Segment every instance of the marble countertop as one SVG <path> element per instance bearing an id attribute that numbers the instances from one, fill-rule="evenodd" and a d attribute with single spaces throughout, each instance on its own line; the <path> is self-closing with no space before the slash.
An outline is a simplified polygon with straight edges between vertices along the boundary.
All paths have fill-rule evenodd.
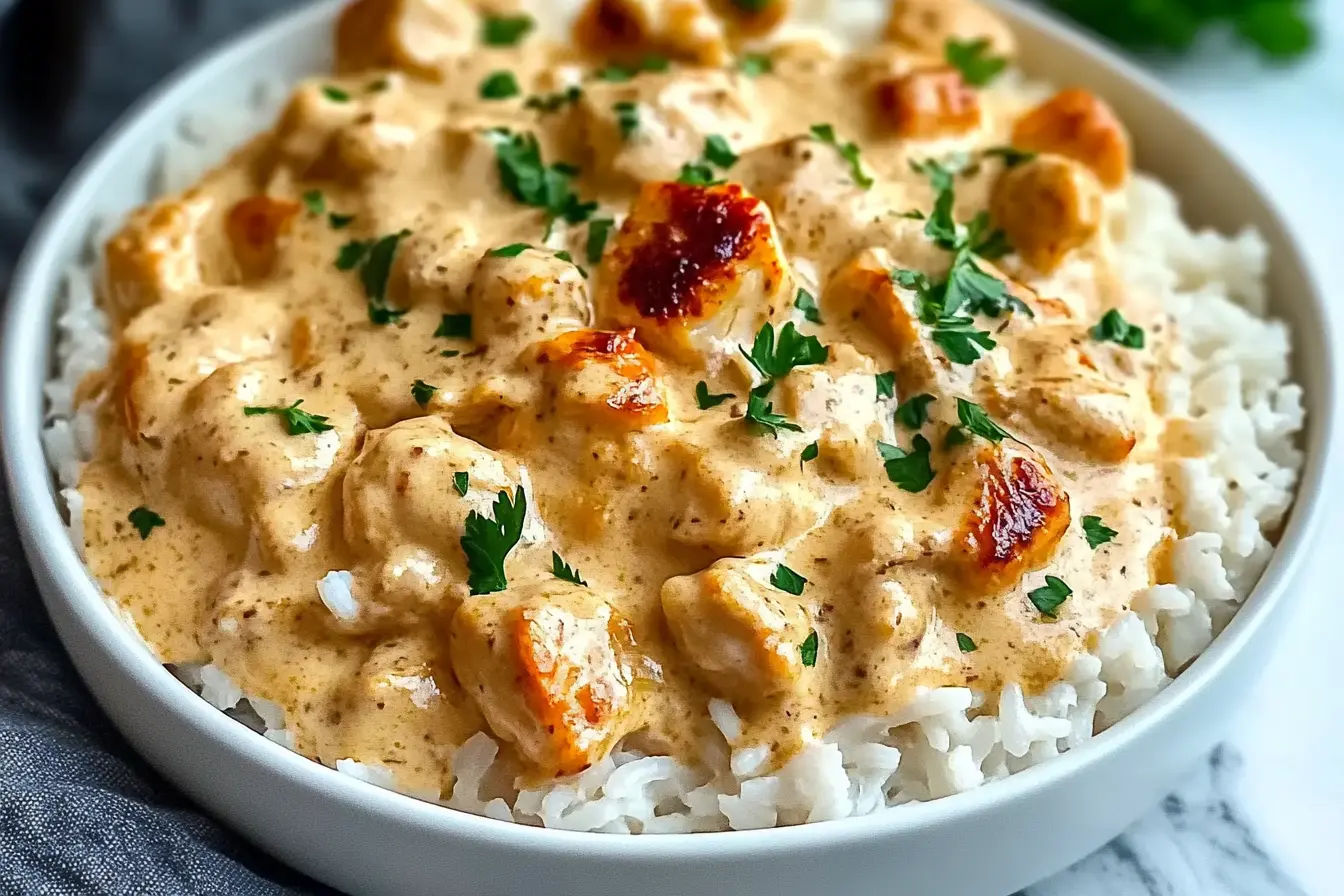
<path id="1" fill-rule="evenodd" d="M 1337 654 L 1325 633 L 1344 631 L 1344 598 L 1324 542 L 1305 565 L 1287 630 L 1256 691 L 1237 712 L 1228 742 L 1191 775 L 1188 784 L 1099 853 L 1028 891 L 1028 896 L 1331 896 L 1344 893 L 1344 731 L 1344 696 L 1331 684 Z M 1328 271 L 1344 249 L 1338 220 L 1344 185 L 1344 0 L 1317 0 L 1324 44 L 1310 61 L 1296 67 L 1266 71 L 1255 59 L 1226 47 L 1211 46 L 1195 60 L 1163 67 L 1161 79 L 1187 101 L 1187 107 L 1243 159 L 1272 193 L 1319 271 Z M 1334 343 L 1343 350 L 1344 309 L 1336 305 Z M 1326 533 L 1344 528 L 1344 512 L 1336 509 Z M 1326 488 L 1344 497 L 1344 483 L 1338 475 Z"/>

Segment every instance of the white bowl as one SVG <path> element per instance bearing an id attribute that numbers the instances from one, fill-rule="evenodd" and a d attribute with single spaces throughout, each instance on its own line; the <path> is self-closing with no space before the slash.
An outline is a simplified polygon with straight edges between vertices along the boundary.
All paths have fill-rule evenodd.
<path id="1" fill-rule="evenodd" d="M 1232 623 L 1174 684 L 1124 721 L 1083 746 L 1012 777 L 954 797 L 848 820 L 766 831 L 637 837 L 559 832 L 503 823 L 419 802 L 339 774 L 254 734 L 191 693 L 158 664 L 104 603 L 67 538 L 39 438 L 43 412 L 42 386 L 52 367 L 53 316 L 62 268 L 81 255 L 94 215 L 120 215 L 146 199 L 157 149 L 190 111 L 241 107 L 260 77 L 292 81 L 330 66 L 329 34 L 339 3 L 326 2 L 281 17 L 218 50 L 170 80 L 123 118 L 81 165 L 49 208 L 19 266 L 5 322 L 3 353 L 3 444 L 10 497 L 33 571 L 59 635 L 100 704 L 135 747 L 176 784 L 262 848 L 326 883 L 359 893 L 479 896 L 540 892 L 552 896 L 818 893 L 998 896 L 1035 882 L 1101 845 L 1164 795 L 1217 740 L 1266 659 L 1291 603 L 1289 589 L 1319 518 L 1335 389 L 1326 306 L 1306 264 L 1262 189 L 1150 80 L 1112 55 L 1038 14 L 1007 5 L 1002 12 L 1018 31 L 1025 66 L 1033 76 L 1090 88 L 1109 99 L 1135 135 L 1140 165 L 1175 187 L 1192 222 L 1229 231 L 1255 225 L 1272 247 L 1272 312 L 1292 325 L 1295 342 L 1295 379 L 1305 387 L 1308 416 L 1305 469 L 1297 501 L 1262 581 Z"/>

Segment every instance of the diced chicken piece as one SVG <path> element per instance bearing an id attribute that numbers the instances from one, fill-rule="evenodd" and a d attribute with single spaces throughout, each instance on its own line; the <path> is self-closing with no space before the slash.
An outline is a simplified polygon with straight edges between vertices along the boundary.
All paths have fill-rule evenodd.
<path id="1" fill-rule="evenodd" d="M 982 122 L 982 112 L 977 91 L 966 83 L 958 71 L 948 66 L 930 69 L 920 69 L 879 83 L 876 96 L 884 119 L 901 138 L 922 140 L 962 135 L 977 130 Z"/>
<path id="2" fill-rule="evenodd" d="M 636 327 L 642 340 L 656 351 L 666 352 L 690 363 L 701 363 L 727 344 L 749 343 L 763 324 L 784 314 L 791 300 L 790 277 L 768 207 L 736 184 L 702 187 L 673 183 L 646 183 L 603 261 L 599 305 L 599 322 Z"/>
<path id="3" fill-rule="evenodd" d="M 607 58 L 637 60 L 653 54 L 708 66 L 723 66 L 730 60 L 723 23 L 712 14 L 704 0 L 590 0 L 574 26 L 574 38 L 578 44 L 593 53 Z"/>
<path id="4" fill-rule="evenodd" d="M 280 251 L 283 238 L 289 233 L 300 210 L 298 202 L 262 195 L 247 197 L 234 204 L 228 211 L 225 222 L 225 230 L 237 264 L 244 281 L 263 278 L 271 275 Z"/>
<path id="5" fill-rule="evenodd" d="M 527 249 L 512 258 L 487 254 L 481 258 L 467 290 L 472 310 L 473 338 L 494 350 L 509 351 L 558 333 L 586 326 L 592 315 L 586 280 L 573 262 L 565 261 L 547 250 Z"/>
<path id="6" fill-rule="evenodd" d="M 764 136 L 764 121 L 751 79 L 725 70 L 693 70 L 672 75 L 648 74 L 627 83 L 596 82 L 585 87 L 580 106 L 583 116 L 584 138 L 593 156 L 585 168 L 603 176 L 617 175 L 635 183 L 677 179 L 683 164 L 700 159 L 709 136 L 720 135 L 733 147 L 756 145 Z M 633 106 L 636 125 L 627 134 L 620 123 L 629 114 L 627 104 Z"/>
<path id="7" fill-rule="evenodd" d="M 335 137 L 343 127 L 351 123 L 365 111 L 363 104 L 352 100 L 342 102 L 333 99 L 323 90 L 324 82 L 314 81 L 302 85 L 295 90 L 281 114 L 274 133 L 273 146 L 279 161 L 289 164 L 303 176 L 331 175 L 334 165 L 330 160 L 337 156 L 334 147 Z"/>
<path id="8" fill-rule="evenodd" d="M 1070 252 L 1089 243 L 1100 230 L 1103 218 L 1103 190 L 1089 169 L 1062 156 L 1044 155 L 1003 172 L 995 183 L 992 194 L 991 209 L 995 223 L 1005 231 L 1011 244 L 1028 264 L 1045 273 L 1053 272 Z"/>
<path id="9" fill-rule="evenodd" d="M 640 429 L 667 422 L 669 414 L 664 388 L 658 378 L 656 361 L 635 338 L 634 331 L 605 331 L 584 329 L 566 333 L 537 347 L 536 361 L 544 367 L 555 386 L 557 402 L 564 408 L 595 423 L 621 430 Z"/>
<path id="10" fill-rule="evenodd" d="M 749 37 L 759 37 L 776 29 L 790 13 L 791 0 L 711 0 L 714 11 L 729 27 L 734 36 Z"/>
<path id="11" fill-rule="evenodd" d="M 481 34 L 481 17 L 472 4 L 459 0 L 358 0 L 345 8 L 338 21 L 336 32 L 337 72 L 350 73 L 376 68 L 398 68 L 420 77 L 435 80 L 442 79 L 447 62 L 476 48 Z"/>
<path id="12" fill-rule="evenodd" d="M 487 248 L 475 223 L 470 221 L 451 221 L 446 226 L 427 223 L 402 240 L 394 264 L 399 276 L 406 282 L 406 306 L 429 305 L 451 310 L 467 311 L 470 306 L 468 288 L 481 262 L 481 255 Z"/>
<path id="13" fill-rule="evenodd" d="M 781 412 L 810 432 L 818 431 L 819 462 L 838 471 L 841 475 L 856 477 L 871 454 L 873 443 L 881 434 L 875 375 L 878 371 L 872 361 L 845 343 L 829 345 L 830 358 L 825 366 L 808 366 L 797 369 L 779 383 L 778 392 Z"/>
<path id="14" fill-rule="evenodd" d="M 1107 189 L 1117 189 L 1126 182 L 1131 168 L 1131 150 L 1129 136 L 1120 120 L 1103 100 L 1088 91 L 1074 88 L 1062 91 L 1024 115 L 1014 126 L 1011 139 L 1014 147 L 1024 150 L 1062 155 L 1089 167 Z"/>
<path id="15" fill-rule="evenodd" d="M 1142 388 L 1132 351 L 1115 346 L 1099 344 L 1089 338 L 1086 326 L 1063 324 L 1033 328 L 1011 343 L 1013 374 L 999 387 L 1002 396 L 994 403 L 1007 413 L 1021 413 L 1051 439 L 1098 462 L 1117 463 L 1125 460 L 1145 433 L 1153 416 L 1147 388 Z"/>
<path id="16" fill-rule="evenodd" d="M 587 588 L 558 580 L 541 580 L 496 594 L 474 597 L 463 603 L 452 619 L 450 652 L 454 670 L 468 693 L 474 698 L 496 736 L 513 743 L 525 758 L 550 774 L 567 775 L 581 771 L 606 754 L 618 740 L 639 726 L 637 666 L 640 662 L 629 626 L 606 601 Z"/>
<path id="17" fill-rule="evenodd" d="M 105 297 L 115 317 L 123 321 L 150 305 L 196 292 L 205 284 L 223 282 L 224 265 L 212 265 L 203 231 L 218 212 L 218 199 L 207 191 L 192 191 L 178 198 L 164 200 L 137 210 L 105 246 Z"/>
<path id="18" fill-rule="evenodd" d="M 288 383 L 288 366 L 270 360 L 237 363 L 220 368 L 191 390 L 182 408 L 171 450 L 170 486 L 204 523 L 228 532 L 252 532 L 258 536 L 265 556 L 280 562 L 295 550 L 294 542 L 314 524 L 324 525 L 325 486 L 334 486 L 353 455 L 360 422 L 351 401 L 320 395 L 308 400 Z M 293 435 L 283 415 L 247 413 L 246 407 L 290 407 L 297 401 L 304 401 L 300 411 L 311 415 L 316 431 Z"/>
<path id="19" fill-rule="evenodd" d="M 372 175 L 395 171 L 406 163 L 417 143 L 436 133 L 439 117 L 436 111 L 424 109 L 411 104 L 400 104 L 394 110 L 360 116 L 342 126 L 335 132 L 332 146 L 340 167 L 328 173 L 346 180 L 358 180 Z M 435 153 L 441 151 L 437 143 L 431 143 L 428 152 Z"/>
<path id="20" fill-rule="evenodd" d="M 803 600 L 768 584 L 776 564 L 730 557 L 698 573 L 668 579 L 661 588 L 661 605 L 674 641 L 708 687 L 729 700 L 740 701 L 767 699 L 798 688 L 804 675 L 800 648 L 812 629 Z"/>
<path id="21" fill-rule="evenodd" d="M 965 449 L 971 453 L 949 471 L 948 500 L 952 505 L 969 507 L 954 539 L 956 548 L 953 558 L 961 576 L 976 590 L 1002 591 L 1014 587 L 1025 574 L 1048 564 L 1071 520 L 1069 496 L 1041 457 L 1005 442 L 981 447 L 973 445 Z"/>
<path id="22" fill-rule="evenodd" d="M 1016 41 L 1009 26 L 987 7 L 974 0 L 893 0 L 886 38 L 931 56 L 942 57 L 949 39 L 967 43 L 978 40 L 987 40 L 989 53 L 993 56 L 1011 58 L 1016 55 Z"/>

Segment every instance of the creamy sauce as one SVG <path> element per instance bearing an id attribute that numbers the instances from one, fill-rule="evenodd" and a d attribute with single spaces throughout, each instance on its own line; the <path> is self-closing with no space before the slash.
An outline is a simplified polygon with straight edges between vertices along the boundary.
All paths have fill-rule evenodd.
<path id="1" fill-rule="evenodd" d="M 992 206 L 1022 254 L 982 265 L 1035 312 L 976 318 L 998 345 L 973 364 L 952 364 L 911 313 L 915 294 L 891 283 L 892 268 L 946 277 L 952 259 L 906 211 L 932 212 L 935 190 L 909 163 L 1010 144 L 1032 102 L 1003 87 L 972 92 L 977 111 L 915 125 L 883 104 L 913 86 L 898 79 L 938 63 L 908 34 L 847 57 L 805 40 L 776 45 L 769 74 L 743 75 L 709 12 L 635 25 L 633 45 L 677 57 L 671 67 L 615 82 L 595 77 L 608 54 L 529 38 L 515 47 L 479 47 L 480 16 L 464 5 L 364 2 L 347 12 L 338 41 L 341 74 L 301 85 L 278 123 L 190 191 L 139 212 L 110 243 L 103 296 L 120 344 L 113 365 L 85 385 L 86 400 L 102 400 L 100 453 L 82 476 L 88 564 L 166 663 L 214 662 L 246 691 L 280 703 L 301 753 L 330 764 L 346 757 L 389 766 L 405 786 L 435 794 L 450 783 L 452 749 L 479 729 L 493 732 L 530 776 L 575 772 L 621 740 L 695 761 L 709 732 L 708 699 L 729 698 L 746 723 L 739 744 L 769 744 L 775 764 L 849 714 L 892 714 L 921 686 L 966 685 L 992 696 L 1007 681 L 1039 693 L 1159 574 L 1172 519 L 1162 462 L 1182 449 L 1149 400 L 1171 326 L 1148 301 L 1123 290 L 1104 229 L 1071 219 L 1097 218 L 1110 169 L 1064 147 L 1011 171 L 989 156 L 956 178 L 956 221 Z M 535 135 L 542 160 L 576 166 L 575 193 L 618 222 L 595 263 L 589 223 L 554 222 L 510 193 L 489 128 Z M 790 322 L 828 347 L 828 359 L 779 376 L 768 401 L 800 430 L 767 434 L 745 420 L 748 391 L 762 380 L 740 353 L 764 324 Z M 522 488 L 530 509 L 501 592 L 471 595 L 462 538 L 469 511 L 490 515 L 497 492 Z M 912 448 L 913 433 L 892 418 L 898 402 L 932 394 L 925 426 L 935 480 L 913 494 L 890 481 L 876 443 Z M 381 306 L 406 312 L 379 325 L 360 272 L 335 264 L 347 243 L 400 233 Z M 1016 439 L 946 444 L 960 397 L 977 403 Z M 719 134 L 740 158 L 709 189 L 670 184 Z M 1088 330 L 1112 307 L 1147 333 L 1143 350 L 1094 339 Z M 330 428 L 291 436 L 281 415 L 243 411 L 301 402 Z M 835 147 L 808 135 L 817 122 L 861 146 L 867 190 Z M 1073 589 L 1052 620 L 1027 598 L 1050 574 Z M 479 85 L 500 70 L 515 75 L 519 97 L 482 100 Z M 332 571 L 350 571 L 352 598 L 321 598 L 316 583 Z M 1095 551 L 1084 537 L 1082 517 L 1095 515 L 1120 534 Z M 528 107 L 526 97 L 560 94 L 573 83 L 583 94 L 551 112 Z M 808 580 L 800 596 L 770 585 L 780 563 Z M 470 338 L 436 335 L 445 315 L 472 314 Z M 143 538 L 127 514 L 141 505 L 165 520 Z M 580 572 L 586 588 L 552 575 L 552 551 Z M 821 324 L 793 308 L 800 288 L 815 296 Z M 616 106 L 634 103 L 639 123 L 623 138 Z M 1024 224 L 1009 219 L 1030 201 L 1056 203 Z M 695 399 L 698 382 L 729 399 L 702 410 Z M 877 374 L 894 371 L 894 397 L 879 398 Z M 492 257 L 487 251 L 519 242 L 535 248 Z M 729 39 L 751 23 L 729 19 Z"/>

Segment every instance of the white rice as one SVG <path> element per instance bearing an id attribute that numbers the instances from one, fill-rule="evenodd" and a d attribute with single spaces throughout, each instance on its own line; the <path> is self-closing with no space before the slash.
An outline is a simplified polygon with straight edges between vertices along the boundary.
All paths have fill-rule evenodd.
<path id="1" fill-rule="evenodd" d="M 760 828 L 840 818 L 963 792 L 1055 756 L 1121 719 L 1163 688 L 1225 626 L 1262 571 L 1273 548 L 1265 534 L 1279 526 L 1290 504 L 1301 457 L 1294 440 L 1303 425 L 1302 390 L 1288 381 L 1289 333 L 1280 322 L 1264 320 L 1266 247 L 1252 231 L 1233 238 L 1190 231 L 1180 220 L 1176 199 L 1164 186 L 1137 176 L 1130 189 L 1128 214 L 1111 222 L 1130 287 L 1156 294 L 1175 317 L 1181 337 L 1177 367 L 1161 386 L 1168 414 L 1187 418 L 1204 456 L 1177 462 L 1175 481 L 1184 529 L 1195 533 L 1178 541 L 1171 558 L 1175 581 L 1138 594 L 1130 611 L 1102 633 L 1094 654 L 1076 657 L 1063 680 L 1033 698 L 1011 683 L 997 697 L 954 687 L 924 689 L 892 717 L 850 717 L 776 771 L 768 771 L 763 749 L 739 743 L 742 723 L 727 701 L 711 699 L 708 709 L 721 737 L 704 745 L 705 767 L 689 768 L 667 758 L 620 749 L 577 776 L 518 791 L 511 804 L 485 785 L 499 751 L 494 739 L 479 732 L 455 750 L 455 782 L 444 805 L 489 817 L 568 830 L 659 833 Z M 70 266 L 57 325 L 58 374 L 45 387 L 50 409 L 42 441 L 70 516 L 70 538 L 82 549 L 82 498 L 75 489 L 82 464 L 94 448 L 93 407 L 73 408 L 74 389 L 83 376 L 106 365 L 109 347 L 106 317 L 95 307 L 91 259 Z M 192 120 L 165 150 L 159 188 L 171 192 L 187 186 L 242 133 L 253 133 L 268 122 L 277 91 L 265 91 L 258 113 L 209 126 Z M 246 697 L 223 671 L 209 665 L 173 669 L 202 698 L 291 749 L 282 709 L 268 700 Z M 348 571 L 333 571 L 315 585 L 323 603 L 342 620 L 359 613 Z M 338 771 L 379 786 L 400 789 L 390 769 L 349 759 L 335 763 Z"/>

